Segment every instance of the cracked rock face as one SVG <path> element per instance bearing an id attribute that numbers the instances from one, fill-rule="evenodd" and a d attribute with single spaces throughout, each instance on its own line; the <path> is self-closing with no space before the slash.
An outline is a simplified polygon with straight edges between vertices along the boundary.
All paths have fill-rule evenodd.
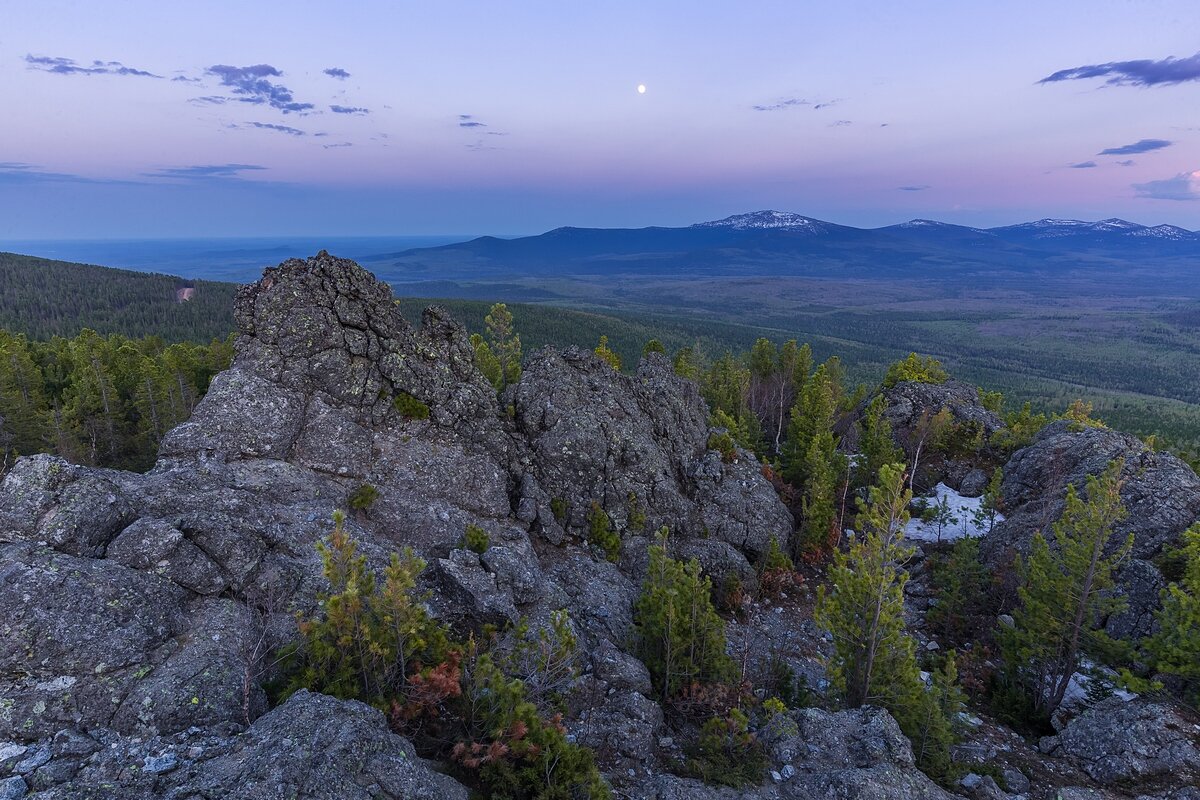
<path id="1" fill-rule="evenodd" d="M 697 553 L 711 569 L 746 574 L 772 535 L 787 544 L 794 522 L 750 457 L 727 464 L 707 449 L 707 411 L 694 386 L 675 377 L 665 361 L 649 358 L 634 376 L 618 374 L 591 353 L 542 351 L 502 402 L 475 367 L 466 331 L 439 308 L 429 309 L 415 328 L 397 312 L 389 289 L 356 264 L 324 254 L 271 268 L 237 299 L 238 349 L 231 369 L 217 376 L 193 416 L 164 439 L 155 468 L 144 475 L 80 467 L 44 454 L 18 460 L 0 488 L 0 748 L 47 747 L 53 759 L 17 774 L 0 758 L 0 780 L 59 797 L 459 797 L 464 790 L 420 765 L 407 742 L 386 734 L 382 717 L 363 707 L 303 693 L 268 714 L 263 659 L 296 636 L 294 611 L 309 612 L 324 584 L 314 544 L 331 529 L 331 514 L 365 483 L 379 492 L 371 507 L 351 513 L 346 525 L 373 566 L 381 567 L 390 552 L 410 545 L 431 565 L 423 577 L 433 611 L 463 631 L 526 616 L 535 627 L 564 607 L 576 623 L 587 679 L 615 687 L 617 678 L 591 676 L 593 650 L 609 664 L 626 660 L 631 616 L 652 527 L 668 525 L 680 552 Z M 626 689 L 573 702 L 572 732 L 611 744 L 613 768 L 657 769 L 651 747 L 662 717 L 633 664 L 620 669 L 638 678 Z M 606 560 L 581 537 L 592 500 L 608 512 L 625 543 L 619 565 Z M 467 524 L 483 528 L 492 546 L 481 557 L 461 549 Z M 637 531 L 628 523 L 633 494 L 648 519 Z M 607 740 L 599 729 L 614 726 L 635 738 Z"/>
<path id="2" fill-rule="evenodd" d="M 645 513 L 644 531 L 652 531 L 665 524 L 682 537 L 715 538 L 754 556 L 766 551 L 771 536 L 786 545 L 794 522 L 763 477 L 756 461 L 743 452 L 732 464 L 724 464 L 718 454 L 707 450 L 707 408 L 695 385 L 676 376 L 665 358 L 655 353 L 642 360 L 635 376 L 620 374 L 589 351 L 571 348 L 561 353 L 548 348 L 534 355 L 526 365 L 521 380 L 510 395 L 518 430 L 528 442 L 531 480 L 521 486 L 544 530 L 585 531 L 592 502 L 598 503 L 620 526 L 627 522 L 635 506 Z M 558 505 L 562 513 L 555 515 L 551 504 Z"/>

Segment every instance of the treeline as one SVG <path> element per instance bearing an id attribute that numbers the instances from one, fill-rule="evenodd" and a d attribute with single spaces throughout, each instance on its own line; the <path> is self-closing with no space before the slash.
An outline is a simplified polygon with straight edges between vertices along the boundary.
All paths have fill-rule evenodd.
<path id="1" fill-rule="evenodd" d="M 73 337 L 86 328 L 105 335 L 114 333 L 132 337 L 157 336 L 169 342 L 206 341 L 225 336 L 234 328 L 232 313 L 237 284 L 207 281 L 190 281 L 171 276 L 70 263 L 0 252 L 0 328 L 24 334 L 32 339 L 43 340 L 56 336 Z"/>
<path id="2" fill-rule="evenodd" d="M 114 333 L 106 337 L 88 329 L 70 339 L 56 337 L 42 343 L 0 329 L 0 474 L 20 454 L 53 452 L 75 463 L 135 470 L 151 467 L 161 440 L 168 430 L 188 418 L 215 374 L 228 367 L 233 355 L 233 335 L 202 345 L 190 343 L 166 344 L 160 336 L 132 339 Z"/>

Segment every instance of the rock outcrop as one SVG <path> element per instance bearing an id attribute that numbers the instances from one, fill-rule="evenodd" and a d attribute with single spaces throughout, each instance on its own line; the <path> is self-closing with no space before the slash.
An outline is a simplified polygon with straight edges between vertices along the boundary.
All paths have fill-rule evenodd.
<path id="1" fill-rule="evenodd" d="M 1129 514 L 1116 527 L 1112 542 L 1115 547 L 1132 533 L 1134 543 L 1130 559 L 1123 564 L 1116 576 L 1120 591 L 1128 597 L 1128 608 L 1107 621 L 1107 630 L 1111 634 L 1135 639 L 1152 632 L 1153 612 L 1159 605 L 1159 591 L 1166 582 L 1152 560 L 1167 546 L 1177 545 L 1181 533 L 1200 518 L 1200 479 L 1190 467 L 1172 454 L 1155 452 L 1135 437 L 1105 428 L 1082 426 L 1065 419 L 1048 424 L 1028 446 L 1016 452 L 1004 467 L 1003 500 L 1006 517 L 982 543 L 983 554 L 994 564 L 1003 565 L 1017 553 L 1026 553 L 1037 530 L 1049 534 L 1052 524 L 1061 516 L 1068 484 L 1084 490 L 1088 475 L 1099 475 L 1116 459 L 1123 460 L 1121 498 Z"/>
<path id="2" fill-rule="evenodd" d="M 525 616 L 536 626 L 564 607 L 574 620 L 592 692 L 584 692 L 566 721 L 573 734 L 598 746 L 605 764 L 648 776 L 662 713 L 632 658 L 623 652 L 652 527 L 670 525 L 674 547 L 699 551 L 710 570 L 746 572 L 772 536 L 788 542 L 794 522 L 751 457 L 727 463 L 707 448 L 707 411 L 694 386 L 674 376 L 666 362 L 649 358 L 634 377 L 617 373 L 592 353 L 543 351 L 531 358 L 523 379 L 501 400 L 475 367 L 466 331 L 443 311 L 429 308 L 416 329 L 398 313 L 388 288 L 354 263 L 322 255 L 285 262 L 239 293 L 236 309 L 239 336 L 233 366 L 216 377 L 192 417 L 164 438 L 156 467 L 145 475 L 86 468 L 46 455 L 19 459 L 0 485 L 0 688 L 0 752 L 82 738 L 97 744 L 27 769 L 0 759 L 0 779 L 54 797 L 446 797 L 463 796 L 462 788 L 429 772 L 373 710 L 301 694 L 269 713 L 264 687 L 274 652 L 296 635 L 294 612 L 311 610 L 324 584 L 314 544 L 330 530 L 332 512 L 368 483 L 379 495 L 369 507 L 352 513 L 346 524 L 376 568 L 395 550 L 411 545 L 431 564 L 423 577 L 434 613 L 464 631 Z M 594 501 L 609 514 L 625 544 L 620 565 L 611 563 L 585 541 L 586 514 Z M 482 556 L 461 549 L 467 525 L 482 527 L 491 544 Z M 633 502 L 646 514 L 645 525 L 631 524 Z"/>
<path id="3" fill-rule="evenodd" d="M 980 496 L 1000 455 L 986 444 L 995 432 L 1005 427 L 1003 419 L 983 406 L 977 387 L 954 379 L 939 384 L 903 381 L 881 391 L 885 403 L 883 416 L 891 427 L 895 441 L 906 453 L 910 466 L 919 445 L 921 452 L 915 486 L 919 489 L 928 489 L 939 483 L 945 483 L 966 496 Z M 957 453 L 952 457 L 945 452 L 938 452 L 924 439 L 923 426 L 943 409 L 948 412 L 963 441 L 976 438 L 984 445 L 979 451 Z M 843 421 L 837 431 L 842 438 L 842 447 L 852 451 L 857 448 L 858 433 L 857 425 L 866 406 L 865 401 L 855 413 Z"/>

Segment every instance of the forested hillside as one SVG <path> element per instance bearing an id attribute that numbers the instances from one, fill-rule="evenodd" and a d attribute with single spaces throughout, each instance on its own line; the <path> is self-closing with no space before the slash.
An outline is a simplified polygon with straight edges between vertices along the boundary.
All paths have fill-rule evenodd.
<path id="1" fill-rule="evenodd" d="M 0 330 L 0 474 L 18 454 L 54 452 L 75 463 L 144 470 L 153 464 L 162 435 L 190 416 L 214 374 L 228 367 L 232 356 L 232 336 L 201 345 L 186 342 L 167 345 L 161 337 L 128 338 L 115 333 L 104 337 L 89 329 L 70 339 L 58 337 L 43 343 Z"/>
<path id="2" fill-rule="evenodd" d="M 167 275 L 137 272 L 50 260 L 0 252 L 0 328 L 24 333 L 34 339 L 47 339 L 53 336 L 75 336 L 86 327 L 102 334 L 118 333 L 129 337 L 158 336 L 169 342 L 206 341 L 227 335 L 233 328 L 232 311 L 237 284 L 187 280 Z"/>

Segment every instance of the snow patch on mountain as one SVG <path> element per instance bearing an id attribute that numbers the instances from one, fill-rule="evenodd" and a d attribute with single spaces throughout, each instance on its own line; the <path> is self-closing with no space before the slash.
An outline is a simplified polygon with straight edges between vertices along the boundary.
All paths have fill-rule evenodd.
<path id="1" fill-rule="evenodd" d="M 829 228 L 827 223 L 794 213 L 766 210 L 734 215 L 720 220 L 698 223 L 691 227 L 696 228 L 729 228 L 737 230 L 764 229 L 779 229 L 808 230 L 816 233 Z"/>

